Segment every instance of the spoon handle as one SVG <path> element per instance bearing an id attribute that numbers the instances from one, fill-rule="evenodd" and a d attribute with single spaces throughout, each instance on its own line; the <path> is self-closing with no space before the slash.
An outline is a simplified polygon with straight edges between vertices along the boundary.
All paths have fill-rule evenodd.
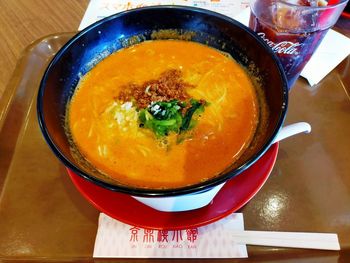
<path id="1" fill-rule="evenodd" d="M 303 122 L 299 122 L 297 123 L 291 124 L 281 128 L 277 135 L 274 139 L 272 143 L 275 143 L 280 141 L 291 136 L 295 135 L 299 133 L 310 133 L 311 131 L 311 127 L 309 123 Z"/>

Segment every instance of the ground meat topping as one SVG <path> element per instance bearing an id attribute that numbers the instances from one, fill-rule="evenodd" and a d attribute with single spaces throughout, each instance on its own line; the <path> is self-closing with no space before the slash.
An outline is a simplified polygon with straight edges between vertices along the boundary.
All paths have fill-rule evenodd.
<path id="1" fill-rule="evenodd" d="M 131 101 L 135 101 L 138 108 L 147 108 L 152 102 L 161 101 L 171 101 L 169 100 L 187 101 L 190 97 L 186 91 L 186 88 L 193 88 L 194 86 L 183 81 L 182 78 L 182 72 L 176 69 L 172 69 L 166 71 L 161 74 L 159 79 L 155 80 L 148 81 L 141 85 L 131 84 L 126 85 L 119 94 L 117 99 L 121 100 L 123 102 Z"/>

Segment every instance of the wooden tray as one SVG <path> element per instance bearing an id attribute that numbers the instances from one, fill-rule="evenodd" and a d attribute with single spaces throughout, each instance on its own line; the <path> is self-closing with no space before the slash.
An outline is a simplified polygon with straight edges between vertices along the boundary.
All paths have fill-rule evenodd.
<path id="1" fill-rule="evenodd" d="M 46 144 L 39 130 L 36 115 L 36 95 L 41 78 L 48 62 L 58 50 L 73 34 L 66 33 L 46 37 L 34 43 L 26 49 L 18 63 L 13 76 L 0 103 L 0 260 L 71 261 L 94 261 L 92 255 L 97 226 L 98 211 L 94 208 L 80 195 L 71 182 L 63 166 L 55 157 Z M 308 121 L 314 129 L 310 135 L 300 135 L 281 142 L 276 164 L 270 178 L 260 191 L 240 212 L 244 213 L 246 230 L 255 230 L 329 232 L 338 233 L 342 250 L 338 252 L 264 247 L 248 247 L 249 257 L 247 261 L 262 262 L 325 262 L 350 261 L 350 103 L 349 99 L 350 83 L 350 58 L 348 57 L 318 85 L 311 88 L 303 80 L 299 80 L 290 93 L 290 102 L 286 124 L 301 121 Z M 222 261 L 235 262 L 234 258 Z M 151 260 L 129 260 L 133 262 Z"/>

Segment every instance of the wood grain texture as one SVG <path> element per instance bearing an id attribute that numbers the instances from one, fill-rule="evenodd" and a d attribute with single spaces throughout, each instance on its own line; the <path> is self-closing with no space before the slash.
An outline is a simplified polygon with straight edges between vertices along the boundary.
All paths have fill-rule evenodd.
<path id="1" fill-rule="evenodd" d="M 76 31 L 87 7 L 89 0 L 61 0 L 57 1 L 49 0 L 0 0 L 0 88 L 0 99 L 4 91 L 22 51 L 32 42 L 44 36 L 55 33 Z"/>

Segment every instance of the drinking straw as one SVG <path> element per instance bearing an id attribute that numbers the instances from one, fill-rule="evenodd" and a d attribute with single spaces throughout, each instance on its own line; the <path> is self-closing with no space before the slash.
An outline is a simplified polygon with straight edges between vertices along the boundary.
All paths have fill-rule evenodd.
<path id="1" fill-rule="evenodd" d="M 321 14 L 320 23 L 321 25 L 326 24 L 329 18 L 331 17 L 335 10 L 335 8 L 331 8 L 333 9 L 326 10 Z M 330 6 L 338 4 L 341 1 L 339 0 L 329 0 L 327 6 Z"/>
<path id="2" fill-rule="evenodd" d="M 327 4 L 332 5 L 336 4 L 340 1 L 338 0 L 331 0 L 327 2 L 329 3 Z"/>

